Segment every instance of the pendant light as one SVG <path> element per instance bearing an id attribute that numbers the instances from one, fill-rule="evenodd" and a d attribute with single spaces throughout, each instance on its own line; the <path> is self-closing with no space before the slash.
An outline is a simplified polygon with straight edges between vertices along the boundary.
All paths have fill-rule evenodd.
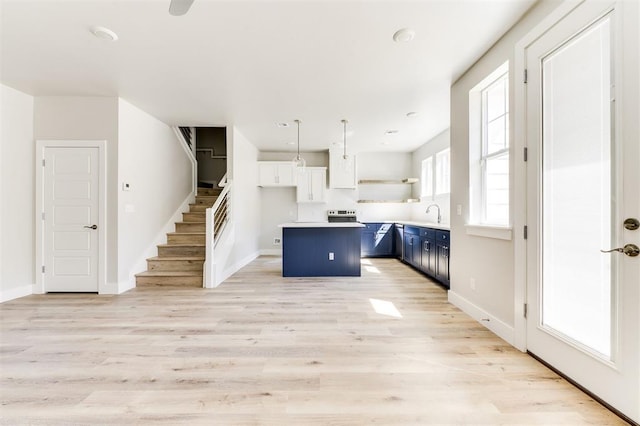
<path id="1" fill-rule="evenodd" d="M 347 126 L 348 120 L 344 119 L 340 120 L 343 124 L 343 147 L 342 166 L 343 170 L 347 172 L 351 171 L 351 168 L 352 162 L 351 162 L 347 153 Z"/>
<path id="2" fill-rule="evenodd" d="M 297 124 L 297 153 L 296 157 L 292 160 L 293 166 L 297 168 L 299 172 L 305 172 L 306 162 L 300 155 L 300 126 L 301 120 L 297 119 L 293 121 Z"/>

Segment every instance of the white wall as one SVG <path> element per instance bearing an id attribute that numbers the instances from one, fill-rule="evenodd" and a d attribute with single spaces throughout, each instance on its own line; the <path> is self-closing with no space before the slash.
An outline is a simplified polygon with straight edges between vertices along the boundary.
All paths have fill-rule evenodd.
<path id="1" fill-rule="evenodd" d="M 469 91 L 488 75 L 506 61 L 510 61 L 510 69 L 513 69 L 515 45 L 520 38 L 561 2 L 557 1 L 542 1 L 533 8 L 451 87 L 451 162 L 452 166 L 451 189 L 451 206 L 461 205 L 463 215 L 451 215 L 451 285 L 450 300 L 477 318 L 480 315 L 491 320 L 483 323 L 507 340 L 513 341 L 514 309 L 514 242 L 510 241 L 466 235 L 465 224 L 469 219 Z M 513 94 L 514 84 L 521 84 L 521 77 L 510 73 L 510 111 L 514 110 Z M 513 170 L 513 159 L 516 154 L 513 150 L 514 113 L 510 116 L 511 170 Z M 511 178 L 511 212 L 513 212 L 513 172 Z M 475 290 L 471 290 L 470 279 L 475 279 Z"/>
<path id="2" fill-rule="evenodd" d="M 119 292 L 135 286 L 135 274 L 146 270 L 146 258 L 157 256 L 157 244 L 166 243 L 166 232 L 174 232 L 174 222 L 181 219 L 181 211 L 187 211 L 187 206 L 193 195 L 192 164 L 187 154 L 173 131 L 169 126 L 124 100 L 120 98 L 118 110 L 118 269 Z M 130 185 L 129 191 L 124 191 L 122 187 L 125 182 Z"/>
<path id="3" fill-rule="evenodd" d="M 107 212 L 107 282 L 103 293 L 118 293 L 118 248 L 117 244 L 118 210 L 118 98 L 112 97 L 36 97 L 34 105 L 34 139 L 73 140 L 106 140 L 107 160 L 107 194 L 106 198 Z M 33 177 L 35 170 L 31 160 L 29 172 Z"/>
<path id="4" fill-rule="evenodd" d="M 421 199 L 420 203 L 411 204 L 411 220 L 418 221 L 437 222 L 437 214 L 436 209 L 432 209 L 428 215 L 425 210 L 430 204 L 435 203 L 440 206 L 442 219 L 442 223 L 446 224 L 450 223 L 450 194 L 433 195 L 432 197 Z M 450 130 L 447 129 L 436 136 L 416 150 L 412 154 L 412 158 L 413 176 L 417 177 L 421 179 L 421 172 L 422 161 L 431 156 L 435 158 L 435 154 L 450 147 Z M 420 199 L 421 187 L 425 183 L 421 180 L 420 183 L 414 184 L 413 193 L 414 198 Z"/>
<path id="5" fill-rule="evenodd" d="M 30 294 L 35 283 L 34 267 L 35 249 L 34 233 L 35 223 L 34 210 L 35 198 L 34 175 L 35 149 L 33 129 L 34 97 L 0 84 L 0 302 Z"/>
<path id="6" fill-rule="evenodd" d="M 258 181 L 258 150 L 237 128 L 230 126 L 227 129 L 228 176 L 233 184 L 231 195 L 232 199 L 232 221 L 231 228 L 233 245 L 229 253 L 216 253 L 216 276 L 216 281 L 223 280 L 254 259 L 259 255 L 259 240 L 261 217 L 261 200 L 257 185 Z"/>

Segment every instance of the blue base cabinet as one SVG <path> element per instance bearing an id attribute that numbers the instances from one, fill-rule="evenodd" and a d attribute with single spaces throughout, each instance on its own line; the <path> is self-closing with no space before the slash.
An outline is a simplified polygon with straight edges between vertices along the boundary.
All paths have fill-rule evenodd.
<path id="1" fill-rule="evenodd" d="M 421 269 L 421 257 L 420 236 L 420 232 L 419 228 L 410 226 L 404 226 L 404 245 L 403 260 L 408 263 L 412 266 L 417 269 Z"/>
<path id="2" fill-rule="evenodd" d="M 421 271 L 429 275 L 437 277 L 437 266 L 438 258 L 436 246 L 436 231 L 429 228 L 420 228 L 421 259 Z"/>
<path id="3" fill-rule="evenodd" d="M 363 257 L 390 257 L 394 256 L 394 225 L 391 223 L 365 223 L 365 228 L 362 228 L 361 245 L 361 253 Z"/>
<path id="4" fill-rule="evenodd" d="M 434 276 L 448 288 L 450 287 L 449 263 L 450 233 L 449 231 L 436 231 L 436 237 L 437 267 Z"/>
<path id="5" fill-rule="evenodd" d="M 283 277 L 350 276 L 361 276 L 361 228 L 337 228 L 325 227 L 299 228 L 283 228 Z"/>
<path id="6" fill-rule="evenodd" d="M 450 231 L 409 225 L 399 226 L 387 223 L 365 223 L 365 228 L 362 228 L 361 243 L 361 253 L 363 257 L 396 257 L 418 270 L 438 281 L 446 287 L 450 287 L 449 267 Z"/>
<path id="7" fill-rule="evenodd" d="M 402 260 L 416 269 L 437 280 L 447 288 L 450 288 L 449 267 L 449 231 L 404 225 L 404 251 L 402 256 Z"/>

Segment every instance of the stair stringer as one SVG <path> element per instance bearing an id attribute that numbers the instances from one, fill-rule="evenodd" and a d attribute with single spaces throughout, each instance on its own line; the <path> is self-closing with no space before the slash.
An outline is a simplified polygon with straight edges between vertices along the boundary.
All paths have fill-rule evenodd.
<path id="1" fill-rule="evenodd" d="M 167 236 L 168 233 L 173 232 L 176 222 L 180 222 L 182 217 L 182 213 L 189 210 L 189 205 L 195 202 L 195 192 L 191 192 L 187 197 L 163 226 L 156 235 L 133 265 L 128 274 L 128 279 L 126 283 L 119 283 L 119 289 L 126 288 L 120 292 L 122 292 L 136 287 L 136 274 L 147 269 L 147 259 L 157 254 L 157 245 L 166 242 Z"/>

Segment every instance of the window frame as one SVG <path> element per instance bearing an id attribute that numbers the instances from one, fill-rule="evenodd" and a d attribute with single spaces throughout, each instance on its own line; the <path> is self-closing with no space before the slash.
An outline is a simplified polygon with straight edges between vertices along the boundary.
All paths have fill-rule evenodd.
<path id="1" fill-rule="evenodd" d="M 468 168 L 469 212 L 466 222 L 467 234 L 493 238 L 510 239 L 511 234 L 512 202 L 512 142 L 510 132 L 511 125 L 510 118 L 512 113 L 510 104 L 511 80 L 509 61 L 506 61 L 479 81 L 469 92 L 468 141 L 468 151 L 469 159 Z M 505 158 L 508 166 L 507 177 L 507 203 L 506 220 L 498 222 L 487 220 L 488 193 L 487 189 L 488 183 L 487 166 L 493 159 Z M 489 92 L 494 85 L 504 80 L 504 103 L 501 110 L 491 121 L 504 117 L 504 146 L 489 154 L 488 125 L 491 122 L 487 119 L 489 114 L 487 98 L 484 94 Z"/>
<path id="2" fill-rule="evenodd" d="M 421 161 L 421 182 L 420 199 L 432 199 L 434 196 L 434 154 L 429 156 Z M 429 163 L 429 167 L 428 174 L 424 167 Z M 431 185 L 427 185 L 428 182 Z"/>
<path id="3" fill-rule="evenodd" d="M 435 165 L 434 166 L 434 175 L 435 173 L 434 183 L 435 189 L 433 190 L 434 196 L 440 196 L 450 194 L 451 168 L 451 151 L 449 147 L 435 153 L 433 156 Z M 446 163 L 446 167 L 441 175 L 447 175 L 446 187 L 443 192 L 439 192 L 440 175 L 438 166 L 444 164 L 438 161 L 439 157 L 441 158 L 445 153 L 448 160 Z"/>
<path id="4" fill-rule="evenodd" d="M 480 186 L 481 190 L 480 211 L 481 223 L 492 226 L 506 226 L 510 223 L 507 216 L 507 223 L 497 223 L 488 221 L 487 212 L 487 195 L 488 191 L 487 166 L 487 162 L 491 160 L 506 156 L 509 162 L 510 141 L 508 131 L 509 118 L 510 114 L 509 107 L 509 70 L 507 69 L 483 87 L 480 92 L 481 98 L 481 135 L 480 166 Z M 494 121 L 503 117 L 505 118 L 505 147 L 499 150 L 488 153 L 489 147 L 489 124 Z M 495 87 L 498 83 L 504 83 L 504 108 L 502 113 L 491 120 L 489 120 L 488 92 Z"/>

